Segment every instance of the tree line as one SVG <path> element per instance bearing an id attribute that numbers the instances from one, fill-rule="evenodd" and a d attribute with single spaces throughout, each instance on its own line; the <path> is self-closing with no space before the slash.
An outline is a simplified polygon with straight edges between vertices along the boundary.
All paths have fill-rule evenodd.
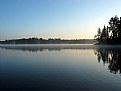
<path id="1" fill-rule="evenodd" d="M 53 38 L 55 39 L 51 38 L 47 39 L 32 37 L 34 38 L 29 38 L 15 39 L 10 40 L 0 41 L 0 44 L 93 44 L 94 42 L 94 40 L 92 39 L 80 39 L 66 40 L 58 38 Z"/>
<path id="2" fill-rule="evenodd" d="M 104 25 L 103 29 L 99 28 L 98 27 L 97 35 L 94 36 L 94 39 L 96 39 L 98 43 L 96 44 L 111 44 L 112 45 L 117 44 L 121 44 L 121 16 L 119 19 L 119 16 L 118 18 L 116 14 L 116 16 L 111 18 L 108 23 L 108 26 L 106 26 Z"/>

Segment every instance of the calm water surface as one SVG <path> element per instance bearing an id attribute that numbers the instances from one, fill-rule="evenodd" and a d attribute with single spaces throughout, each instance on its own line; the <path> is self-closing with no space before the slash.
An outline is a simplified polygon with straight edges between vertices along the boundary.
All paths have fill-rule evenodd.
<path id="1" fill-rule="evenodd" d="M 69 46 L 61 45 L 63 46 L 53 45 L 47 46 L 42 45 L 44 46 L 1 46 L 0 49 L 0 91 L 121 91 L 121 48 L 120 46 L 116 47 L 107 47 L 109 46 L 103 47 L 98 47 L 83 45 L 74 45 Z"/>

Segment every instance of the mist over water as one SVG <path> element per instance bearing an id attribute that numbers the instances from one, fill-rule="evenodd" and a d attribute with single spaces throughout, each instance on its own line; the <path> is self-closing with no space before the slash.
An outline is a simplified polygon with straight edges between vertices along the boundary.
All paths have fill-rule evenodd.
<path id="1" fill-rule="evenodd" d="M 121 81 L 121 49 L 120 45 L 118 46 L 105 46 L 83 45 L 66 45 L 62 44 L 64 45 L 1 45 L 0 48 L 0 90 L 3 91 L 41 91 L 91 91 L 120 91 L 121 89 L 121 85 L 120 87 Z"/>

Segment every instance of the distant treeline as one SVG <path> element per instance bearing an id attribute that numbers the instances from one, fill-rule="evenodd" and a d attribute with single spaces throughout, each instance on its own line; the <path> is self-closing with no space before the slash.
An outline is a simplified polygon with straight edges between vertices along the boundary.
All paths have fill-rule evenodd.
<path id="1" fill-rule="evenodd" d="M 49 39 L 35 38 L 26 38 L 28 39 L 23 38 L 21 39 L 16 39 L 10 40 L 0 41 L 0 44 L 93 44 L 94 42 L 94 40 L 92 39 L 80 39 L 70 40 L 66 40 L 58 38 L 54 39 L 50 38 Z"/>
<path id="2" fill-rule="evenodd" d="M 97 33 L 98 34 L 93 37 L 99 42 L 96 44 L 111 44 L 112 45 L 121 44 L 121 16 L 119 19 L 116 15 L 115 17 L 113 17 L 109 20 L 107 28 L 104 24 L 104 26 L 103 29 L 99 28 Z"/>

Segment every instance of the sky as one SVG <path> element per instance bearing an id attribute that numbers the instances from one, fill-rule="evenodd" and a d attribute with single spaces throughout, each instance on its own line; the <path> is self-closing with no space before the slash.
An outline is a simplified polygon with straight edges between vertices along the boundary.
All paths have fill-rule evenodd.
<path id="1" fill-rule="evenodd" d="M 103 24 L 107 25 L 110 18 L 115 16 L 116 15 L 121 18 L 121 0 L 0 0 L 0 40 L 10 39 L 21 38 L 26 38 L 35 37 L 49 39 L 47 38 L 52 38 L 71 39 L 93 39 L 95 34 L 97 33 L 97 30 L 100 26 L 101 28 L 105 25 Z"/>

